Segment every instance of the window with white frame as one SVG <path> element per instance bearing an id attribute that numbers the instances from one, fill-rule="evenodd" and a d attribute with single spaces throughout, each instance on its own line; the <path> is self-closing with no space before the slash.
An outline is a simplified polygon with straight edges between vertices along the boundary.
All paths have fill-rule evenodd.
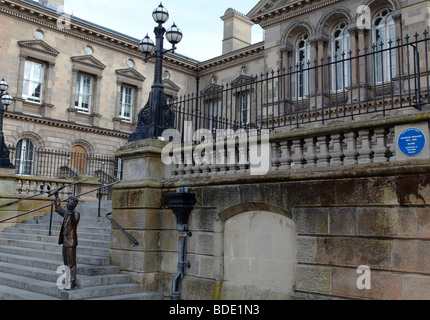
<path id="1" fill-rule="evenodd" d="M 120 106 L 119 117 L 124 121 L 131 122 L 132 118 L 132 113 L 134 102 L 135 89 L 132 87 L 126 86 L 121 86 L 120 102 Z"/>
<path id="2" fill-rule="evenodd" d="M 251 96 L 249 92 L 241 92 L 240 95 L 240 118 L 241 124 L 242 126 L 249 125 L 251 116 L 250 113 L 251 109 L 250 108 L 251 100 L 250 102 Z"/>
<path id="3" fill-rule="evenodd" d="M 33 61 L 27 60 L 26 59 L 24 69 L 23 90 L 22 97 L 26 100 L 32 102 L 38 103 L 42 103 L 43 90 L 44 82 L 44 64 Z"/>
<path id="4" fill-rule="evenodd" d="M 21 175 L 32 175 L 34 166 L 34 144 L 31 140 L 27 139 L 22 139 L 18 141 L 16 146 L 15 163 L 16 174 Z"/>
<path id="5" fill-rule="evenodd" d="M 396 69 L 397 65 L 396 60 L 396 49 L 389 49 L 396 46 L 395 37 L 395 24 L 390 14 L 391 10 L 387 8 L 378 11 L 374 18 L 372 26 L 373 30 L 373 36 L 374 50 L 379 52 L 374 57 L 374 63 L 376 83 L 378 84 L 389 81 L 396 75 Z"/>
<path id="6" fill-rule="evenodd" d="M 347 30 L 347 26 L 346 22 L 340 22 L 334 27 L 331 40 L 332 46 L 332 55 L 333 53 L 332 62 L 332 89 L 334 92 L 342 90 L 350 85 L 350 61 L 348 60 L 349 56 L 350 46 L 350 36 Z"/>
<path id="7" fill-rule="evenodd" d="M 218 115 L 218 100 L 210 100 L 209 103 L 209 121 L 210 129 L 213 133 L 218 127 L 218 120 L 219 122 Z"/>
<path id="8" fill-rule="evenodd" d="M 77 76 L 76 92 L 75 101 L 75 107 L 78 111 L 86 113 L 90 113 L 91 109 L 93 90 L 93 77 L 83 74 L 78 73 Z"/>
<path id="9" fill-rule="evenodd" d="M 308 85 L 308 70 L 306 70 L 308 67 L 308 61 L 310 61 L 310 45 L 308 41 L 309 36 L 306 32 L 298 38 L 296 42 L 296 66 L 297 70 L 296 81 L 297 82 L 296 89 L 297 90 L 296 95 L 298 99 L 303 98 L 307 95 L 309 90 Z"/>

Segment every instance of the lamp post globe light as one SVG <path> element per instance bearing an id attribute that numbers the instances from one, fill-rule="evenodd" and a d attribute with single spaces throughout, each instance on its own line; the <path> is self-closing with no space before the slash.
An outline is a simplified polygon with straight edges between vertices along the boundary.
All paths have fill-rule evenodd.
<path id="1" fill-rule="evenodd" d="M 4 139 L 3 128 L 3 122 L 4 112 L 7 111 L 8 106 L 13 103 L 13 98 L 6 92 L 9 86 L 7 82 L 3 78 L 0 82 L 0 142 L 1 146 L 0 153 L 0 168 L 13 169 L 14 167 L 10 161 L 9 156 L 9 150 L 5 143 Z"/>
<path id="2" fill-rule="evenodd" d="M 154 81 L 152 85 L 147 104 L 140 111 L 138 115 L 138 123 L 135 132 L 130 136 L 128 141 L 131 142 L 151 138 L 157 138 L 161 136 L 164 130 L 174 127 L 174 113 L 167 104 L 167 102 L 162 81 L 163 55 L 167 53 L 174 53 L 176 46 L 182 39 L 183 34 L 179 28 L 174 24 L 167 30 L 162 26 L 169 18 L 169 14 L 165 7 L 161 4 L 153 11 L 152 16 L 157 25 L 154 30 L 156 40 L 155 43 L 146 35 L 139 44 L 139 50 L 145 54 L 144 62 L 146 63 L 150 58 L 155 57 L 154 77 Z M 172 48 L 168 50 L 164 50 L 164 36 L 166 36 L 167 41 L 172 44 Z"/>

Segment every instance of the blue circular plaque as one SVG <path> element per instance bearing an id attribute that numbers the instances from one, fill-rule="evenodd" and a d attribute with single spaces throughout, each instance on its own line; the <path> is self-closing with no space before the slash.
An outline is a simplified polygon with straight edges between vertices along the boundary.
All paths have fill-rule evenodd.
<path id="1" fill-rule="evenodd" d="M 413 156 L 417 155 L 422 152 L 425 146 L 426 142 L 426 138 L 423 132 L 416 128 L 408 128 L 401 133 L 398 139 L 398 146 L 401 152 L 409 156 Z"/>

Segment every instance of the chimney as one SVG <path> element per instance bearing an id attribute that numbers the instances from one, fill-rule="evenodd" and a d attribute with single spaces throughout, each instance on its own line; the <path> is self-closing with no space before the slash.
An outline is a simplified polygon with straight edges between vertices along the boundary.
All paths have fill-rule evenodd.
<path id="1" fill-rule="evenodd" d="M 237 50 L 247 46 L 251 45 L 251 30 L 254 23 L 245 15 L 229 7 L 221 18 L 224 22 L 224 31 L 223 48 L 222 53 L 225 54 L 229 52 Z"/>

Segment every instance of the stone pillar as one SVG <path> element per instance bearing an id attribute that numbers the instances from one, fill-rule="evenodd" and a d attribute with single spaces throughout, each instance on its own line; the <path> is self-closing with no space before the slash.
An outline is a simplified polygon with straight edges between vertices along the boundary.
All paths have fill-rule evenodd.
<path id="1" fill-rule="evenodd" d="M 358 47 L 360 50 L 360 55 L 362 55 L 359 59 L 358 63 L 359 79 L 359 84 L 361 85 L 365 84 L 366 80 L 366 65 L 365 63 L 366 59 L 364 56 L 365 52 L 364 48 L 366 47 L 365 40 L 365 36 L 368 30 L 364 29 L 358 29 Z"/>
<path id="2" fill-rule="evenodd" d="M 15 169 L 6 169 L 0 168 L 0 205 L 1 205 L 17 200 L 15 193 Z M 14 204 L 6 207 L 0 207 L 0 221 L 16 215 L 18 210 L 18 204 Z M 16 219 L 0 224 L 0 232 L 4 230 L 6 227 L 10 227 L 15 225 Z"/>
<path id="3" fill-rule="evenodd" d="M 166 277 L 163 271 L 175 270 L 174 257 L 167 254 L 162 255 L 160 246 L 164 245 L 160 240 L 163 234 L 172 233 L 171 239 L 175 239 L 175 218 L 171 212 L 161 210 L 163 166 L 161 159 L 161 152 L 166 143 L 155 139 L 146 139 L 129 143 L 120 149 L 117 154 L 123 161 L 123 170 L 124 174 L 122 182 L 114 186 L 112 207 L 113 211 L 112 218 L 117 223 L 135 239 L 140 243 L 135 245 L 119 230 L 113 227 L 110 252 L 112 263 L 120 267 L 121 271 L 130 275 L 133 281 L 141 284 L 142 291 L 164 291 L 170 287 L 171 277 Z M 163 262 L 165 256 L 171 259 Z M 160 229 L 166 230 L 161 233 Z"/>

